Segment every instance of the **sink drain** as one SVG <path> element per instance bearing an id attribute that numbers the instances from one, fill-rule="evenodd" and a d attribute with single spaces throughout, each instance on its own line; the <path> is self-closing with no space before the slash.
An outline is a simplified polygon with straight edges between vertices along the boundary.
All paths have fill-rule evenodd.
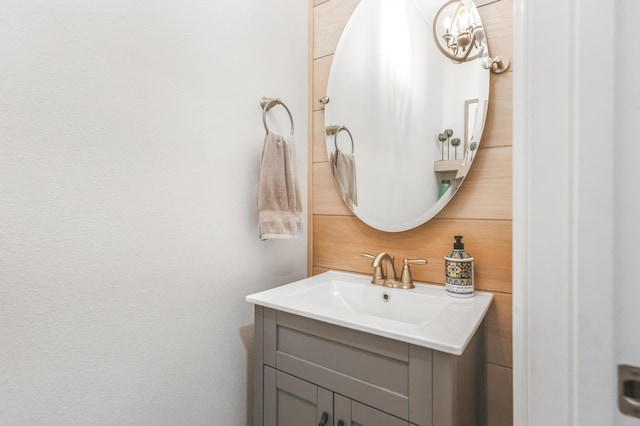
<path id="1" fill-rule="evenodd" d="M 390 295 L 387 293 L 383 293 L 382 298 L 384 302 L 388 302 L 390 299 Z"/>

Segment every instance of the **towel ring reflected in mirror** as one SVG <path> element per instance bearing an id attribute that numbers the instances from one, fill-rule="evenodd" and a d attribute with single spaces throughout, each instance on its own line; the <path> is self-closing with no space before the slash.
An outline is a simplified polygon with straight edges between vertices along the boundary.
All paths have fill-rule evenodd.
<path id="1" fill-rule="evenodd" d="M 262 117 L 263 115 L 263 121 L 266 132 L 269 133 L 270 131 L 268 127 L 266 115 L 269 110 L 275 106 L 280 105 L 285 109 L 289 117 L 291 126 L 291 136 L 295 135 L 294 134 L 294 121 L 291 113 L 288 107 L 278 98 L 271 98 L 263 97 L 260 102 L 263 112 Z"/>
<path id="2" fill-rule="evenodd" d="M 347 132 L 350 138 L 351 144 L 351 154 L 354 155 L 354 142 L 353 137 L 351 133 L 348 128 L 344 126 L 335 125 L 331 125 L 326 127 L 326 135 L 334 135 L 334 142 L 335 150 L 338 151 L 339 149 L 337 143 L 337 138 L 339 133 L 343 130 Z"/>

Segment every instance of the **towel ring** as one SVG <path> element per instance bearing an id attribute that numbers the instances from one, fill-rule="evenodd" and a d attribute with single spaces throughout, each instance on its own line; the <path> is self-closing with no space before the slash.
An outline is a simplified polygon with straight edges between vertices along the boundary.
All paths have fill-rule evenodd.
<path id="1" fill-rule="evenodd" d="M 326 134 L 329 135 L 333 135 L 334 137 L 334 145 L 337 152 L 338 148 L 337 143 L 337 138 L 339 132 L 344 131 L 343 130 L 347 132 L 350 138 L 351 144 L 351 153 L 353 156 L 354 152 L 354 143 L 353 136 L 346 126 L 331 125 L 326 127 Z"/>
<path id="2" fill-rule="evenodd" d="M 291 113 L 287 106 L 278 98 L 269 98 L 263 97 L 260 102 L 263 112 L 263 121 L 265 129 L 267 133 L 270 131 L 268 127 L 266 117 L 266 113 L 272 108 L 277 105 L 282 105 L 288 114 L 290 119 L 291 127 L 291 136 L 295 135 L 294 134 L 294 121 Z"/>

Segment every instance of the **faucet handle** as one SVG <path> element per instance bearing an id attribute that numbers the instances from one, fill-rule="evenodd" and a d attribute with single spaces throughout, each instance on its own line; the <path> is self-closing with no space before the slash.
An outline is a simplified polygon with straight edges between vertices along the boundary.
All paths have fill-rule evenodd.
<path id="1" fill-rule="evenodd" d="M 409 265 L 412 264 L 426 264 L 428 263 L 427 259 L 413 259 L 403 258 L 403 267 L 401 279 L 401 288 L 408 289 L 415 288 Z"/>

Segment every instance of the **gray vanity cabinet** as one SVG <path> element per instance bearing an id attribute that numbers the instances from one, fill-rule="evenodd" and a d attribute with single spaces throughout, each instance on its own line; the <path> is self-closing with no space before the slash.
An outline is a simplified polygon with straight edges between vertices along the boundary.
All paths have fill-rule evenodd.
<path id="1" fill-rule="evenodd" d="M 255 305 L 254 426 L 313 426 L 321 424 L 322 414 L 327 413 L 327 426 L 338 426 L 341 420 L 345 426 L 458 426 L 478 425 L 478 410 L 482 378 L 481 333 L 477 333 L 460 357 L 399 341 Z"/>

